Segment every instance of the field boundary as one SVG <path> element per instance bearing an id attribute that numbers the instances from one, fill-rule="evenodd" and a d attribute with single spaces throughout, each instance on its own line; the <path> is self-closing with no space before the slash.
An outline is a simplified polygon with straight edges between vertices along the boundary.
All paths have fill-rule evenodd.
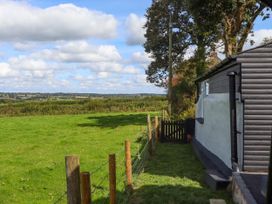
<path id="1" fill-rule="evenodd" d="M 147 115 L 147 127 L 145 131 L 141 132 L 142 143 L 141 148 L 139 148 L 135 156 L 131 156 L 130 140 L 124 141 L 124 149 L 121 149 L 118 153 L 110 154 L 108 156 L 108 160 L 103 163 L 91 172 L 80 172 L 80 157 L 74 155 L 65 157 L 66 176 L 67 190 L 61 194 L 54 203 L 56 204 L 62 201 L 67 196 L 67 203 L 72 204 L 80 204 L 78 203 L 86 204 L 92 203 L 93 196 L 99 191 L 105 195 L 105 199 L 100 203 L 108 203 L 112 204 L 121 203 L 126 203 L 133 192 L 133 184 L 144 169 L 147 161 L 152 158 L 155 152 L 156 143 L 159 141 L 159 120 L 157 115 L 152 122 L 150 115 Z M 92 180 L 96 175 L 100 171 L 107 166 L 108 164 L 108 172 L 98 178 L 96 184 L 92 183 Z M 126 168 L 120 179 L 116 177 L 116 169 Z M 115 188 L 119 185 L 123 182 L 123 190 L 121 197 Z M 123 160 L 117 161 L 116 159 L 120 154 L 124 154 L 125 156 Z M 104 188 L 107 181 L 108 183 L 108 188 Z"/>

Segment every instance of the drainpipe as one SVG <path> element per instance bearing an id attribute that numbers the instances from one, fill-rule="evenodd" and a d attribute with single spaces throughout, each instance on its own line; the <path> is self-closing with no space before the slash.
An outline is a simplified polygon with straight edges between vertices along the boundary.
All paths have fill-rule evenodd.
<path id="1" fill-rule="evenodd" d="M 232 167 L 233 171 L 237 171 L 238 165 L 237 146 L 237 126 L 236 107 L 236 83 L 235 76 L 238 74 L 235 72 L 230 72 L 229 74 L 228 72 L 229 80 L 229 95 L 230 113 L 230 130 L 231 136 L 231 155 Z"/>

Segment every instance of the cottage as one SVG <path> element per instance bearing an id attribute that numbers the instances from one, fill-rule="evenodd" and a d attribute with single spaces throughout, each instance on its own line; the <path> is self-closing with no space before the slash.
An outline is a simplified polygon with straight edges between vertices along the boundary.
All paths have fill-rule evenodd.
<path id="1" fill-rule="evenodd" d="M 233 57 L 231 57 L 223 61 L 204 76 L 200 77 L 196 82 L 198 89 L 198 96 L 196 104 L 196 118 L 194 146 L 199 155 L 206 165 L 211 166 L 210 169 L 215 169 L 226 178 L 232 175 L 232 172 L 251 172 L 266 173 L 268 168 L 271 138 L 272 122 L 272 45 L 271 43 L 245 51 Z"/>

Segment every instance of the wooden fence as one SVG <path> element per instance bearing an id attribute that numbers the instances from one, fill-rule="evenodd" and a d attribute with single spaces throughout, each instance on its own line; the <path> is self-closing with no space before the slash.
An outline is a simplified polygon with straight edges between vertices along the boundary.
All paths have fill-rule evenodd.
<path id="1" fill-rule="evenodd" d="M 184 122 L 181 120 L 174 121 L 170 120 L 161 120 L 161 127 L 160 138 L 161 142 L 165 142 L 180 143 L 186 142 L 184 127 L 185 127 Z"/>
<path id="2" fill-rule="evenodd" d="M 67 204 L 88 204 L 92 203 L 92 195 L 95 191 L 95 188 L 92 192 L 92 179 L 93 173 L 85 172 L 80 172 L 80 164 L 78 156 L 66 156 L 65 159 L 66 171 L 67 191 L 58 199 L 57 204 L 67 193 Z M 127 139 L 125 142 L 124 154 L 125 160 L 124 164 L 125 166 L 125 189 L 129 195 L 133 190 L 133 177 L 134 173 L 139 174 L 144 168 L 147 158 L 151 158 L 154 154 L 156 144 L 158 140 L 159 132 L 159 126 L 158 117 L 154 117 L 154 125 L 152 125 L 152 121 L 150 116 L 148 114 L 147 121 L 147 140 L 142 150 L 138 153 L 134 159 L 132 159 L 131 152 L 131 144 Z M 110 154 L 108 158 L 108 167 L 108 173 L 104 179 L 108 177 L 108 182 L 109 186 L 108 191 L 109 198 L 108 199 L 110 204 L 117 204 L 118 201 L 117 196 L 116 188 L 117 184 L 116 169 L 117 165 L 116 160 L 116 154 Z M 123 204 L 128 202 L 122 201 Z M 99 166 L 98 170 L 101 168 Z"/>

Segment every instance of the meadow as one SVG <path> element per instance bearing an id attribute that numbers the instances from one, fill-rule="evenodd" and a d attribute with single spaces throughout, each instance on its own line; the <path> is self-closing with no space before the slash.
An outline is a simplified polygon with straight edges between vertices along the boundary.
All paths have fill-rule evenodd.
<path id="1" fill-rule="evenodd" d="M 100 183 L 101 179 L 107 176 L 108 167 L 107 162 L 109 153 L 117 153 L 117 175 L 118 185 L 117 190 L 122 193 L 123 183 L 123 162 L 124 156 L 123 152 L 125 139 L 131 140 L 132 144 L 132 151 L 134 155 L 140 146 L 139 133 L 146 127 L 146 113 L 95 113 L 93 114 L 70 115 L 35 116 L 5 117 L 0 118 L 0 127 L 1 131 L 0 144 L 0 203 L 62 203 L 66 203 L 66 197 L 65 193 L 66 189 L 65 167 L 64 156 L 74 154 L 80 156 L 81 171 L 87 171 L 92 172 L 92 179 L 93 185 L 97 187 L 93 197 L 94 203 L 100 203 L 107 198 L 107 188 L 108 184 L 107 179 Z"/>

